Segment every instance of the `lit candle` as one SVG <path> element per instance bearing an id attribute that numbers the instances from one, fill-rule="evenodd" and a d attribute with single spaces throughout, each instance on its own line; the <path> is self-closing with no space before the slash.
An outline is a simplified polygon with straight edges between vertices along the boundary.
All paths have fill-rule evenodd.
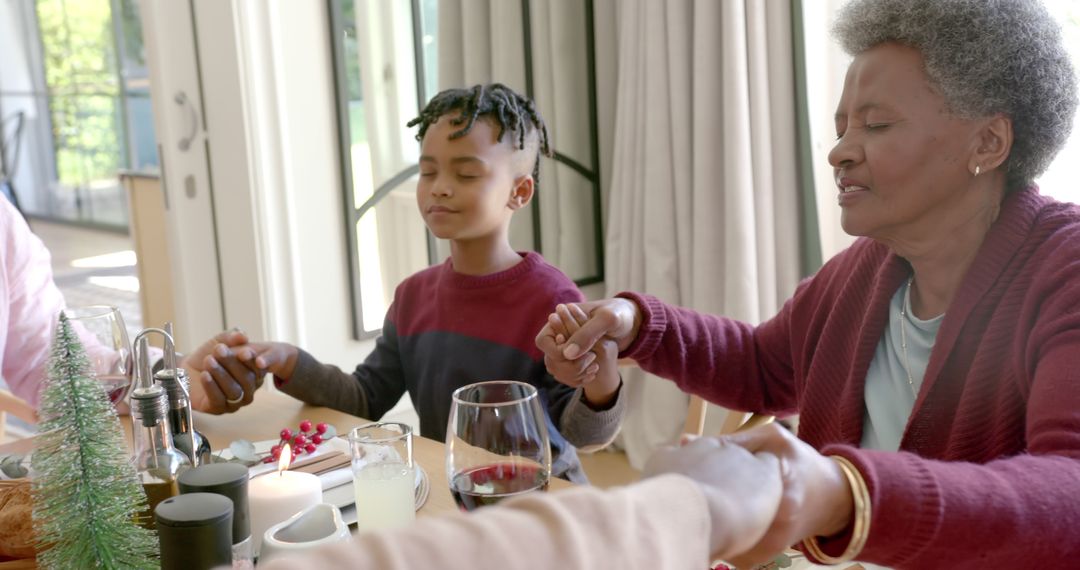
<path id="1" fill-rule="evenodd" d="M 272 526 L 307 508 L 322 502 L 322 487 L 317 476 L 309 473 L 285 471 L 292 459 L 291 448 L 286 444 L 281 450 L 277 473 L 273 473 L 253 478 L 249 484 L 248 498 L 254 551 L 258 553 L 265 531 Z"/>

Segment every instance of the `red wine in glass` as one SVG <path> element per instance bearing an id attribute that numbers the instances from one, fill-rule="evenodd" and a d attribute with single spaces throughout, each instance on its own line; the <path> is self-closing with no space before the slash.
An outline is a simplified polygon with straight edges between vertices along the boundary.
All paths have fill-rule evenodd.
<path id="1" fill-rule="evenodd" d="M 115 404 L 125 396 L 128 390 L 131 380 L 129 376 L 122 374 L 111 374 L 107 375 L 99 375 L 95 377 L 102 385 L 109 396 L 110 402 Z"/>
<path id="2" fill-rule="evenodd" d="M 452 494 L 461 510 L 470 511 L 482 506 L 494 504 L 504 499 L 534 491 L 544 491 L 548 487 L 548 476 L 539 466 L 513 463 L 498 463 L 468 469 L 454 475 L 450 485 Z"/>

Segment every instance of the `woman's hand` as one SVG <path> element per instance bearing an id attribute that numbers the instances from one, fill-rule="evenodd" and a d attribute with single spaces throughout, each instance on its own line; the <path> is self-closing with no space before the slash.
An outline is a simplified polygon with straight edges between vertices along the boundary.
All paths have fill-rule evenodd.
<path id="1" fill-rule="evenodd" d="M 617 360 L 618 349 L 615 342 L 607 338 L 601 338 L 585 356 L 574 361 L 562 359 L 556 360 L 545 356 L 545 364 L 549 373 L 559 382 L 575 388 L 581 387 L 587 403 L 596 410 L 608 405 L 616 396 L 621 384 Z M 549 316 L 548 326 L 555 335 L 555 343 L 561 347 L 589 318 L 580 307 L 573 304 L 559 304 L 556 308 L 556 312 Z"/>
<path id="2" fill-rule="evenodd" d="M 739 568 L 772 560 L 776 554 L 810 536 L 830 536 L 838 533 L 849 525 L 853 512 L 852 490 L 841 469 L 835 461 L 824 456 L 782 427 L 773 423 L 765 426 L 721 438 L 752 453 L 767 452 L 779 458 L 783 489 L 782 498 L 776 517 L 760 541 L 738 556 L 729 560 Z"/>
<path id="3" fill-rule="evenodd" d="M 619 351 L 624 351 L 636 339 L 642 318 L 640 309 L 633 301 L 621 298 L 614 298 L 597 301 L 587 302 L 566 305 L 584 313 L 588 317 L 568 339 L 564 346 L 556 341 L 556 333 L 550 323 L 545 325 L 536 338 L 536 345 L 555 363 L 577 360 L 590 353 L 599 340 L 606 337 L 614 341 Z M 551 317 L 560 318 L 556 312 Z"/>
<path id="4" fill-rule="evenodd" d="M 680 447 L 669 446 L 660 449 L 651 456 L 644 469 L 644 477 L 668 473 L 682 474 L 696 481 L 706 497 L 712 523 L 710 551 L 714 558 L 729 560 L 754 547 L 771 527 L 781 502 L 782 489 L 780 464 L 778 458 L 767 452 L 751 453 L 747 449 L 727 442 L 723 438 L 702 437 Z"/>
<path id="5" fill-rule="evenodd" d="M 214 414 L 220 414 L 233 411 L 252 402 L 255 390 L 261 385 L 262 377 L 241 361 L 232 349 L 249 341 L 245 333 L 237 329 L 231 329 L 220 333 L 209 339 L 194 351 L 183 358 L 179 365 L 187 370 L 190 380 L 191 401 L 193 409 Z"/>

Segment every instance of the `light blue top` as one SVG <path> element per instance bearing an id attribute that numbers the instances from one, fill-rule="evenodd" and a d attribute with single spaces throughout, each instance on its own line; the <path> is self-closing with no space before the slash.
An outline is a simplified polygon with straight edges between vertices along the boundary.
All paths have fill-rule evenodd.
<path id="1" fill-rule="evenodd" d="M 864 393 L 865 413 L 861 448 L 897 451 L 916 398 L 916 394 L 921 386 L 935 339 L 944 315 L 927 320 L 921 320 L 913 316 L 910 307 L 910 289 L 906 280 L 893 296 L 890 303 L 888 325 L 877 346 L 875 354 L 867 373 Z M 906 363 L 910 370 L 913 387 L 909 384 L 901 335 L 906 335 L 907 342 Z M 901 328 L 901 312 L 906 301 L 908 308 L 903 332 Z"/>

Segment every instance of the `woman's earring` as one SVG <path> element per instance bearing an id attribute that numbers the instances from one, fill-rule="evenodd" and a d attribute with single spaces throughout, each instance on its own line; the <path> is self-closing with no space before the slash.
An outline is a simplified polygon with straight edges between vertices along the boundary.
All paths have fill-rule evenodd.
<path id="1" fill-rule="evenodd" d="M 980 174 L 981 170 L 980 166 L 978 165 L 976 165 L 974 171 L 974 176 L 976 177 Z"/>

